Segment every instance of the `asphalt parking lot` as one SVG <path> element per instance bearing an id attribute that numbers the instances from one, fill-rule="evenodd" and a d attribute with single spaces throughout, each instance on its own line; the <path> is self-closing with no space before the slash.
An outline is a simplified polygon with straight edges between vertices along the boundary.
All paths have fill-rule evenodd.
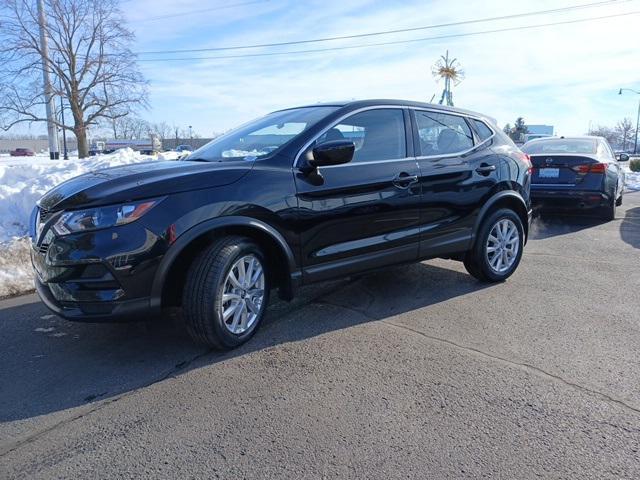
<path id="1" fill-rule="evenodd" d="M 456 261 L 435 260 L 305 289 L 293 304 L 274 302 L 263 327 L 249 344 L 228 354 L 214 352 L 192 345 L 176 321 L 117 325 L 72 324 L 51 315 L 33 295 L 0 302 L 0 478 L 451 478 L 472 477 L 529 478 L 640 478 L 640 192 L 628 194 L 615 222 L 603 223 L 579 216 L 565 217 L 544 216 L 536 222 L 520 268 L 507 283 L 488 286 L 475 282 Z"/>

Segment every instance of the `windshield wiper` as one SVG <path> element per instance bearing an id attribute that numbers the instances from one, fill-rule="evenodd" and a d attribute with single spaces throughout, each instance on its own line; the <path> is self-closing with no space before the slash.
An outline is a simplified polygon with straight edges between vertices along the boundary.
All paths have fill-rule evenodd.
<path id="1" fill-rule="evenodd" d="M 203 162 L 209 162 L 212 160 L 208 160 L 203 158 L 191 158 L 187 156 L 187 157 L 180 159 L 180 161 L 186 161 Z"/>

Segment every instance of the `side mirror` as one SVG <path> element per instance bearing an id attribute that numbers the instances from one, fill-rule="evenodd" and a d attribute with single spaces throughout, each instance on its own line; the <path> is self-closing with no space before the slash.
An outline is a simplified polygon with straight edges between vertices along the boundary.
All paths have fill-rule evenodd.
<path id="1" fill-rule="evenodd" d="M 618 157 L 618 160 L 622 162 L 626 162 L 630 160 L 630 158 L 628 154 L 624 153 L 620 153 Z"/>
<path id="2" fill-rule="evenodd" d="M 312 151 L 312 157 L 307 160 L 310 166 L 315 167 L 336 165 L 348 163 L 352 160 L 355 150 L 355 145 L 353 141 L 347 140 L 333 140 L 317 145 Z"/>

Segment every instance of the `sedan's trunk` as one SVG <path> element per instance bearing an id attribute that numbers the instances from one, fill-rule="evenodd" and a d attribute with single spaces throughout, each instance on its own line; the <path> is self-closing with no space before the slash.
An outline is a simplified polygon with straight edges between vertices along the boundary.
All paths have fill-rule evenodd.
<path id="1" fill-rule="evenodd" d="M 530 156 L 534 169 L 533 168 L 532 184 L 537 185 L 562 186 L 572 186 L 581 189 L 597 189 L 601 184 L 605 167 L 594 158 L 587 155 L 546 154 L 544 155 L 532 155 Z"/>

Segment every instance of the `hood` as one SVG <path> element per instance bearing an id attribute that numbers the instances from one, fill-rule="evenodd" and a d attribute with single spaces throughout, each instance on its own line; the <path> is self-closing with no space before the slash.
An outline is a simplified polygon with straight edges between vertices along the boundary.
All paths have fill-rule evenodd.
<path id="1" fill-rule="evenodd" d="M 225 162 L 153 161 L 103 169 L 84 174 L 64 182 L 45 194 L 37 204 L 42 208 L 48 210 L 72 209 L 98 206 L 155 197 L 192 190 L 198 190 L 230 184 L 238 180 L 253 167 L 254 162 L 241 161 Z"/>

